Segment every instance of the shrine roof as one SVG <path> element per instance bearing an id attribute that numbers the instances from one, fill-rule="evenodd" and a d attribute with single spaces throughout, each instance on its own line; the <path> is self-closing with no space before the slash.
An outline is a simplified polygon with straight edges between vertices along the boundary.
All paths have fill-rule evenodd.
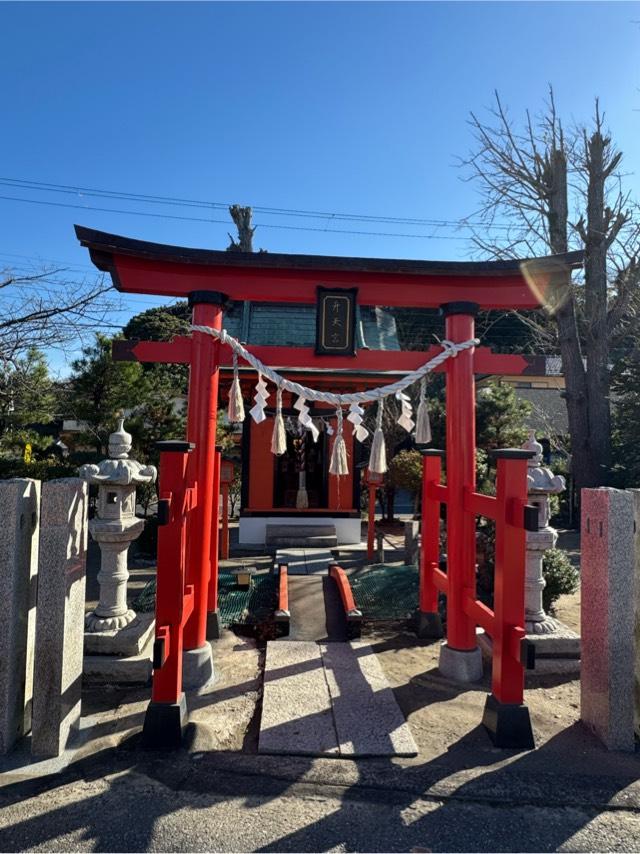
<path id="1" fill-rule="evenodd" d="M 538 258 L 485 261 L 452 261 L 375 258 L 256 252 L 252 253 L 183 247 L 144 241 L 112 234 L 76 225 L 75 230 L 81 245 L 89 248 L 93 262 L 100 269 L 113 272 L 108 258 L 113 255 L 127 256 L 151 261 L 206 266 L 236 268 L 282 269 L 305 271 L 341 271 L 353 273 L 382 273 L 424 276 L 469 276 L 510 277 L 520 273 L 522 262 L 556 261 L 574 269 L 582 266 L 584 253 L 580 251 Z"/>
<path id="2" fill-rule="evenodd" d="M 224 326 L 228 333 L 247 345 L 268 345 L 277 342 L 282 346 L 314 347 L 316 339 L 316 305 L 241 301 L 228 303 L 225 307 Z M 390 310 L 371 306 L 356 306 L 356 345 L 358 349 L 400 350 L 401 346 L 398 337 L 395 318 Z"/>

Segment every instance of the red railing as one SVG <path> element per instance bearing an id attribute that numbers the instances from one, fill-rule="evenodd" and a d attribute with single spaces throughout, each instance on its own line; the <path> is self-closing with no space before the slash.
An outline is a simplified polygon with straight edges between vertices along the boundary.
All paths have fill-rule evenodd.
<path id="1" fill-rule="evenodd" d="M 276 620 L 289 620 L 290 616 L 288 593 L 288 568 L 287 564 L 279 564 L 278 571 L 278 603 L 276 613 Z"/>
<path id="2" fill-rule="evenodd" d="M 345 571 L 337 563 L 329 564 L 329 574 L 336 582 L 341 599 L 347 623 L 347 629 L 348 637 L 353 639 L 360 636 L 362 617 L 361 611 L 357 608 L 349 580 Z"/>
<path id="3" fill-rule="evenodd" d="M 447 595 L 447 642 L 450 647 L 456 648 L 451 638 L 451 625 L 466 634 L 480 625 L 492 640 L 492 695 L 499 704 L 520 706 L 523 702 L 525 664 L 531 665 L 530 650 L 524 642 L 525 634 L 524 588 L 525 584 L 526 530 L 537 530 L 537 508 L 527 505 L 527 460 L 532 456 L 531 452 L 520 449 L 503 449 L 490 452 L 490 456 L 497 461 L 496 496 L 488 496 L 469 489 L 464 490 L 460 509 L 466 517 L 484 516 L 495 521 L 495 561 L 493 610 L 476 598 L 475 586 L 463 585 L 454 590 L 459 581 L 449 572 L 440 570 L 440 525 L 441 505 L 450 503 L 449 487 L 441 483 L 442 451 L 423 450 L 422 528 L 419 607 L 424 626 L 429 627 L 434 635 L 441 631 L 437 605 L 439 591 Z M 447 553 L 454 545 L 448 541 Z"/>

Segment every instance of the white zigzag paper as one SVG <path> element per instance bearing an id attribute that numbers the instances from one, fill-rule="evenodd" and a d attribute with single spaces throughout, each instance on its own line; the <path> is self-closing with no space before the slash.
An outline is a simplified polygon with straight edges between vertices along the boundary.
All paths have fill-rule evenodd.
<path id="1" fill-rule="evenodd" d="M 395 396 L 401 403 L 401 415 L 396 422 L 408 432 L 411 432 L 415 425 L 415 423 L 411 417 L 413 412 L 409 396 L 403 392 L 397 392 Z"/>
<path id="2" fill-rule="evenodd" d="M 364 409 L 357 403 L 352 403 L 349 408 L 349 413 L 346 418 L 354 425 L 354 433 L 356 440 L 362 442 L 369 436 L 369 431 L 362 424 L 362 416 L 364 413 Z"/>

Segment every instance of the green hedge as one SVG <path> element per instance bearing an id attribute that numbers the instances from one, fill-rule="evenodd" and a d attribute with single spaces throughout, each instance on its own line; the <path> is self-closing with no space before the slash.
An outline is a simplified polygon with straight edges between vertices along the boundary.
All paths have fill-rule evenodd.
<path id="1" fill-rule="evenodd" d="M 545 551 L 543 558 L 543 575 L 545 582 L 545 586 L 543 590 L 543 606 L 546 612 L 553 612 L 554 605 L 561 595 L 568 595 L 576 592 L 579 585 L 579 571 L 573 565 L 564 550 L 553 548 Z"/>
<path id="2" fill-rule="evenodd" d="M 78 477 L 78 465 L 57 460 L 48 460 L 26 463 L 21 459 L 0 458 L 0 480 L 15 478 L 29 478 L 44 481 L 59 478 Z"/>

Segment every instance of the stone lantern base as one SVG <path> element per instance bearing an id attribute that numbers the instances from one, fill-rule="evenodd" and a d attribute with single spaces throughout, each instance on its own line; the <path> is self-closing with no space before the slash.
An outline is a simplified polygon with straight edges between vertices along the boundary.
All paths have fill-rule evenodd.
<path id="1" fill-rule="evenodd" d="M 152 653 L 155 631 L 155 615 L 151 613 L 138 613 L 126 627 L 119 629 L 115 628 L 96 632 L 84 632 L 84 651 L 83 674 L 84 681 L 91 683 L 149 683 L 152 672 Z"/>
<path id="2" fill-rule="evenodd" d="M 580 636 L 574 631 L 559 621 L 547 616 L 545 622 L 552 621 L 555 626 L 552 633 L 545 634 L 537 633 L 527 633 L 526 639 L 534 645 L 536 657 L 535 662 L 535 668 L 525 672 L 533 676 L 552 674 L 572 676 L 580 673 Z M 490 661 L 492 657 L 492 639 L 482 630 L 478 630 L 477 639 L 484 658 Z M 532 623 L 527 623 L 525 628 L 530 629 Z"/>
<path id="3" fill-rule="evenodd" d="M 535 670 L 530 672 L 537 675 L 550 674 L 580 674 L 580 636 L 574 631 L 558 620 L 547 616 L 544 621 L 546 632 L 538 631 L 542 627 L 535 623 L 526 623 L 527 634 L 526 638 L 535 646 L 536 658 Z"/>

